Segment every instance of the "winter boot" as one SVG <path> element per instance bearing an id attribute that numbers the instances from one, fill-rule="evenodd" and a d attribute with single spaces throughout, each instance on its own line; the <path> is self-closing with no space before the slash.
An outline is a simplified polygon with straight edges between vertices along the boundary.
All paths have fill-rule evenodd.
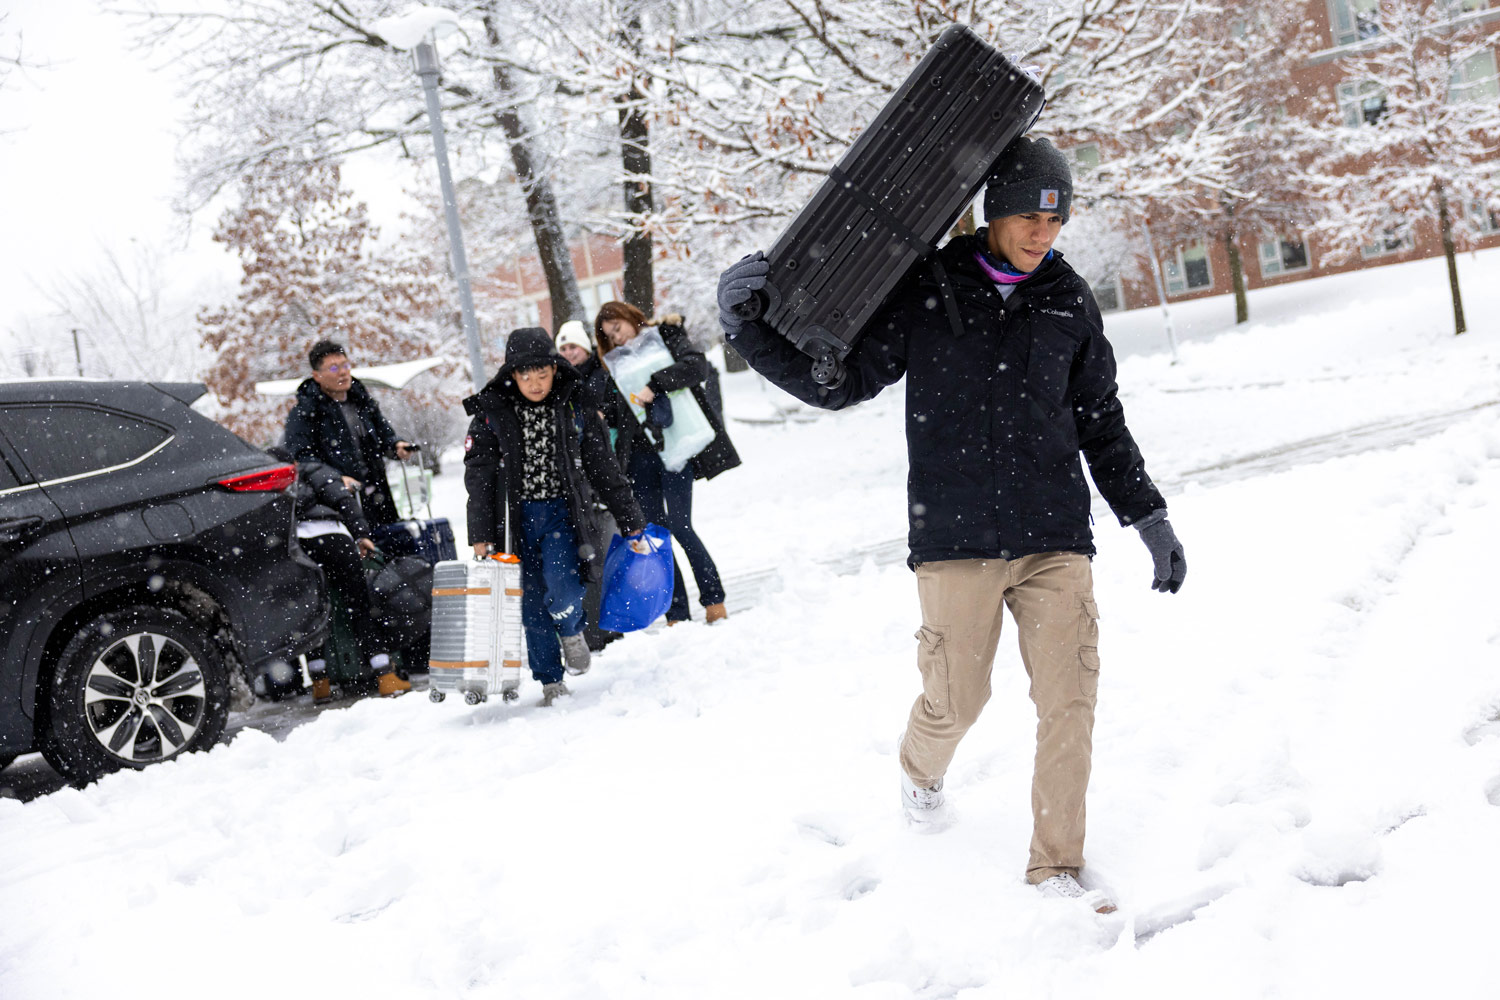
<path id="1" fill-rule="evenodd" d="M 397 675 L 393 669 L 379 675 L 377 691 L 380 697 L 396 697 L 412 690 L 411 684 Z"/>
<path id="2" fill-rule="evenodd" d="M 728 614 L 724 603 L 720 603 L 712 604 L 705 606 L 705 619 L 706 623 L 710 624 L 727 619 Z"/>
<path id="3" fill-rule="evenodd" d="M 565 670 L 570 675 L 577 676 L 587 673 L 591 664 L 591 653 L 585 636 L 581 633 L 577 635 L 561 637 L 561 644 L 565 662 Z"/>
<path id="4" fill-rule="evenodd" d="M 1064 873 L 1047 878 L 1036 886 L 1045 897 L 1070 900 L 1077 900 L 1101 915 L 1115 912 L 1116 906 L 1106 893 L 1098 889 L 1086 890 L 1073 875 Z"/>
<path id="5" fill-rule="evenodd" d="M 571 692 L 561 680 L 557 682 L 544 684 L 543 689 L 543 697 L 540 703 L 541 707 L 551 707 L 559 697 L 571 695 Z"/>
<path id="6" fill-rule="evenodd" d="M 332 700 L 332 693 L 331 682 L 326 673 L 326 661 L 320 658 L 308 660 L 308 673 L 312 681 L 311 689 L 315 706 L 325 704 Z"/>

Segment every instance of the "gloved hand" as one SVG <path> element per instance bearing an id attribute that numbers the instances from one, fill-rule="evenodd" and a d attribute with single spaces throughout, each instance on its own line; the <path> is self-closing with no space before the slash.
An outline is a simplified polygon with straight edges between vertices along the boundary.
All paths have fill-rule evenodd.
<path id="1" fill-rule="evenodd" d="M 734 312 L 734 308 L 750 300 L 754 294 L 765 287 L 769 265 L 761 251 L 757 251 L 741 259 L 723 273 L 718 283 L 717 296 L 721 325 L 726 333 L 732 335 L 742 328 L 744 320 Z"/>
<path id="2" fill-rule="evenodd" d="M 1169 522 L 1164 510 L 1141 520 L 1136 526 L 1144 543 L 1150 551 L 1154 565 L 1153 590 L 1175 594 L 1180 588 L 1185 578 L 1186 566 L 1184 550 Z"/>
<path id="3" fill-rule="evenodd" d="M 650 425 L 659 429 L 665 429 L 671 426 L 673 422 L 673 412 L 670 400 L 666 394 L 657 394 L 646 407 L 646 422 Z"/>

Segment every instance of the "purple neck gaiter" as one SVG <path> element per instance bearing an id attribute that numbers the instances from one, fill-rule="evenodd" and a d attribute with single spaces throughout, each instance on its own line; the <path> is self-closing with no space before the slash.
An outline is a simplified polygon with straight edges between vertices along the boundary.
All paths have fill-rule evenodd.
<path id="1" fill-rule="evenodd" d="M 1007 262 L 1002 261 L 996 262 L 984 249 L 975 250 L 974 258 L 989 278 L 997 283 L 1010 285 L 1019 284 L 1036 272 L 1021 272 Z M 1052 259 L 1053 251 L 1049 250 L 1042 263 Z"/>

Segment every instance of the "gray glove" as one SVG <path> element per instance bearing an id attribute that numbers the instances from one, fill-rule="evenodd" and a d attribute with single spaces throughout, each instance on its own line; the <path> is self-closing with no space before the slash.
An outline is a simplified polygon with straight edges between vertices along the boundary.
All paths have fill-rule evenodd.
<path id="1" fill-rule="evenodd" d="M 1150 553 L 1154 564 L 1153 590 L 1175 594 L 1180 588 L 1185 578 L 1186 566 L 1184 550 L 1167 518 L 1165 510 L 1158 510 L 1134 524 Z"/>
<path id="2" fill-rule="evenodd" d="M 741 259 L 723 273 L 718 283 L 717 297 L 721 325 L 726 334 L 733 335 L 741 329 L 745 321 L 734 311 L 735 307 L 750 301 L 755 294 L 765 287 L 769 265 L 761 251 L 757 251 Z"/>

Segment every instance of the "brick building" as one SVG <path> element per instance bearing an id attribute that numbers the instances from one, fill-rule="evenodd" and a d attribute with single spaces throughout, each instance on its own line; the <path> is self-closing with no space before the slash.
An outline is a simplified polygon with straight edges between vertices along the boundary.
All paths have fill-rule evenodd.
<path id="1" fill-rule="evenodd" d="M 1385 99 L 1346 65 L 1352 46 L 1378 46 L 1379 29 L 1372 16 L 1379 0 L 1308 0 L 1305 11 L 1322 44 L 1293 71 L 1287 113 L 1317 120 L 1337 107 L 1345 128 L 1360 128 L 1380 115 Z M 1318 240 L 1298 231 L 1283 232 L 1274 240 L 1245 235 L 1238 244 L 1247 290 L 1358 269 L 1441 255 L 1443 251 L 1435 219 L 1416 219 L 1406 232 L 1371 232 L 1370 242 L 1356 254 L 1337 263 L 1329 262 Z M 1180 301 L 1232 292 L 1231 270 L 1227 248 L 1218 240 L 1157 247 L 1168 301 Z M 1139 277 L 1099 282 L 1094 287 L 1102 309 L 1108 310 L 1161 304 L 1143 248 Z M 1456 70 L 1451 86 L 1468 100 L 1500 101 L 1500 77 L 1495 49 L 1470 59 Z M 1479 246 L 1500 246 L 1500 214 L 1476 202 L 1461 207 L 1483 235 Z M 1438 0 L 1454 15 L 1469 15 L 1483 23 L 1500 22 L 1500 8 L 1490 0 Z M 1100 146 L 1090 143 L 1067 150 L 1082 171 L 1099 162 Z"/>
<path id="2" fill-rule="evenodd" d="M 604 302 L 621 299 L 623 288 L 623 253 L 620 245 L 613 236 L 590 234 L 570 244 L 579 289 L 587 315 L 593 317 Z M 476 284 L 488 285 L 505 297 L 519 304 L 522 323 L 553 329 L 551 303 L 544 272 L 539 257 L 528 255 L 505 263 L 476 278 Z"/>

